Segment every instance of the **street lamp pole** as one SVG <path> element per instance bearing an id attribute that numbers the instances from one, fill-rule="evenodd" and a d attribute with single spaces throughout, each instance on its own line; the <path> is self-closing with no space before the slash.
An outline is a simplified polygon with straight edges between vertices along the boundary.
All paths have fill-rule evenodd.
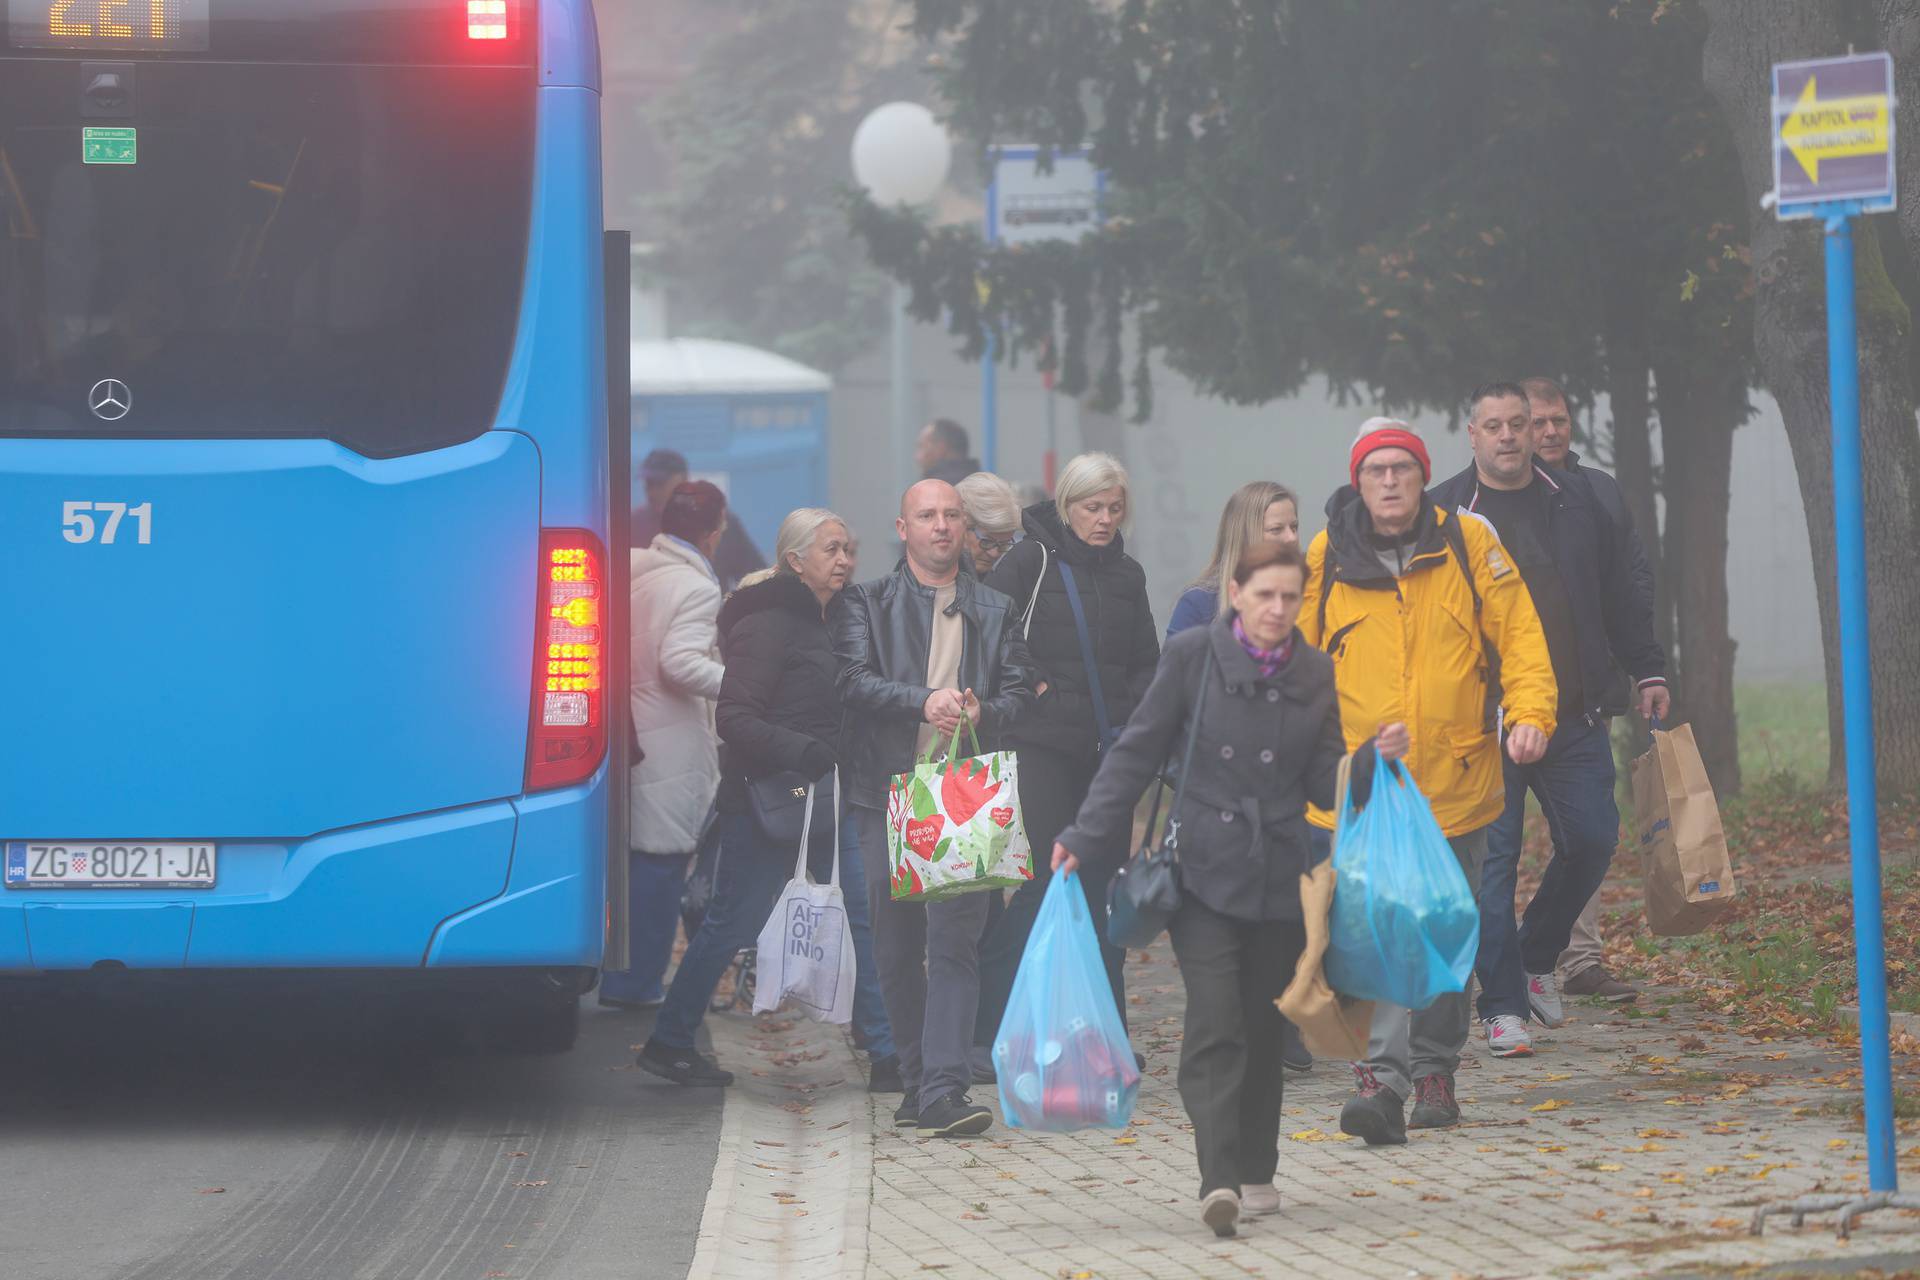
<path id="1" fill-rule="evenodd" d="M 852 164 L 856 179 L 876 204 L 918 206 L 931 200 L 945 184 L 951 160 L 951 143 L 945 130 L 923 105 L 896 101 L 877 108 L 860 123 L 852 143 Z M 913 417 L 908 285 L 896 280 L 891 293 L 890 436 L 896 481 L 902 489 L 912 482 L 912 443 L 918 427 Z"/>

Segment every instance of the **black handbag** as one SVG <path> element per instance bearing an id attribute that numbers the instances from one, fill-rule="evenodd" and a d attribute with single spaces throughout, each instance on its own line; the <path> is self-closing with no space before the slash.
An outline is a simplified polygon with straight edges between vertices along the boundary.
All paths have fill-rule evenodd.
<path id="1" fill-rule="evenodd" d="M 1174 795 L 1165 834 L 1159 849 L 1152 848 L 1153 831 L 1158 819 L 1163 788 L 1158 779 L 1146 831 L 1146 843 L 1111 880 L 1108 895 L 1107 939 L 1113 946 L 1139 948 L 1150 945 L 1166 927 L 1181 903 L 1178 864 L 1178 843 L 1181 801 L 1191 769 L 1200 724 L 1215 659 L 1210 643 L 1201 675 L 1200 688 L 1191 714 L 1180 771 L 1174 783 Z"/>
<path id="2" fill-rule="evenodd" d="M 767 776 L 745 779 L 748 809 L 757 829 L 766 841 L 782 850 L 797 848 L 802 835 L 806 801 L 812 781 L 799 771 L 781 771 Z"/>

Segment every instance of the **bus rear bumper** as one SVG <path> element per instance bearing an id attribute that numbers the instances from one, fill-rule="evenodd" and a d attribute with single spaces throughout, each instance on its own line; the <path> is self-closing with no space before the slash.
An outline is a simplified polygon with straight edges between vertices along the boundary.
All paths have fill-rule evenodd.
<path id="1" fill-rule="evenodd" d="M 570 986 L 598 966 L 602 946 L 605 827 L 605 771 L 590 785 L 512 801 L 498 801 L 331 832 L 295 843 L 219 842 L 217 884 L 210 889 L 78 888 L 0 890 L 0 971 L 49 972 L 95 969 L 338 969 L 466 967 L 554 970 Z"/>
<path id="2" fill-rule="evenodd" d="M 505 893 L 446 919 L 437 929 L 425 955 L 428 967 L 545 966 L 598 966 L 601 960 L 606 924 L 604 859 L 598 854 L 584 858 L 580 851 L 606 849 L 606 771 L 604 767 L 589 784 L 526 796 L 515 802 L 519 817 L 509 885 Z"/>

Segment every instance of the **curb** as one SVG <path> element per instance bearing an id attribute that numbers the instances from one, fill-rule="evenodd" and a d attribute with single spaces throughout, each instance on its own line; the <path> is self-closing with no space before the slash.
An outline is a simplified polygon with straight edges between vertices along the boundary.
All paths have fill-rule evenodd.
<path id="1" fill-rule="evenodd" d="M 739 1076 L 725 1099 L 717 1152 L 688 1280 L 759 1280 L 776 1275 L 864 1277 L 872 1190 L 871 1111 L 860 1066 L 840 1028 L 810 1022 L 795 1013 L 755 1016 L 715 1015 L 708 1022 L 716 1056 Z"/>

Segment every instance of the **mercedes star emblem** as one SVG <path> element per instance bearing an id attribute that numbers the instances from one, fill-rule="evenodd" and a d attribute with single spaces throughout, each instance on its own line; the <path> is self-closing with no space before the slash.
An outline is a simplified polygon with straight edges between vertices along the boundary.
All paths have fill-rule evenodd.
<path id="1" fill-rule="evenodd" d="M 88 394 L 88 405 L 92 412 L 102 420 L 115 421 L 125 417 L 131 410 L 131 393 L 127 385 L 119 380 L 108 378 L 95 383 Z"/>

